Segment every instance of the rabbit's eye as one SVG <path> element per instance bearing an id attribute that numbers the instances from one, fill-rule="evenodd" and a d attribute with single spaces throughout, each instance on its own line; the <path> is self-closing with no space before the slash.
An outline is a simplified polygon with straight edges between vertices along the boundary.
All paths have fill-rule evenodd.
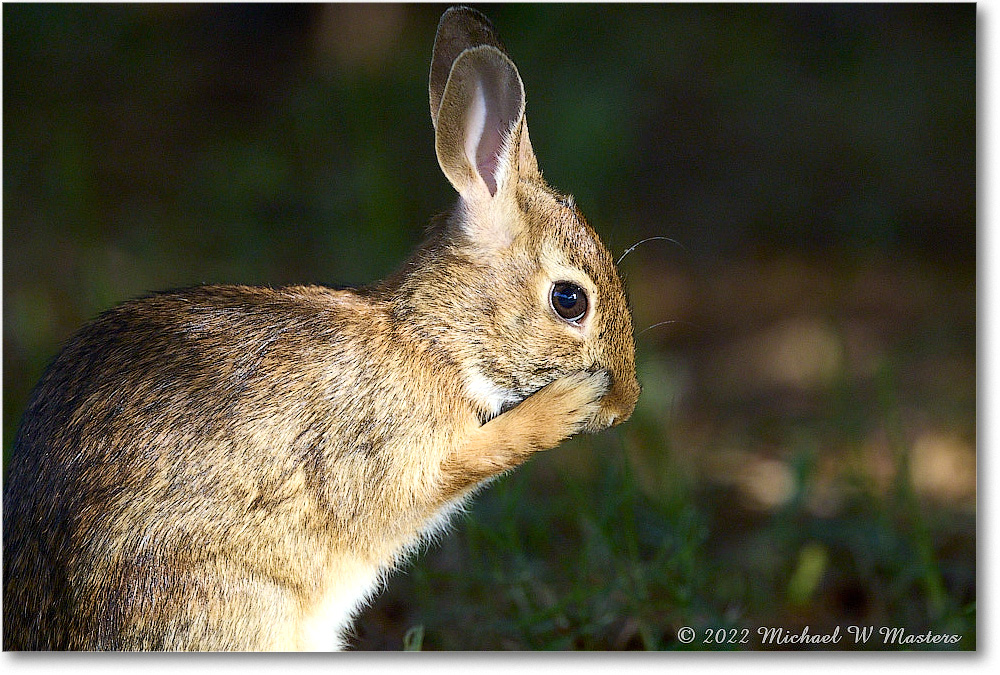
<path id="1" fill-rule="evenodd" d="M 588 306 L 588 301 L 585 291 L 575 284 L 568 282 L 556 282 L 552 288 L 550 299 L 553 310 L 562 318 L 571 322 L 577 322 L 585 316 Z"/>

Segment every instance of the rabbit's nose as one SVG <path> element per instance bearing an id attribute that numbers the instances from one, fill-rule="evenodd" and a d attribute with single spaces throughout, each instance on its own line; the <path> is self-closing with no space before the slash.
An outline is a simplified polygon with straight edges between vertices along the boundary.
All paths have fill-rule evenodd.
<path id="1" fill-rule="evenodd" d="M 613 426 L 627 420 L 631 415 L 639 398 L 640 388 L 638 382 L 634 376 L 624 378 L 615 376 L 609 392 L 606 396 L 603 404 L 605 419 L 608 426 Z"/>

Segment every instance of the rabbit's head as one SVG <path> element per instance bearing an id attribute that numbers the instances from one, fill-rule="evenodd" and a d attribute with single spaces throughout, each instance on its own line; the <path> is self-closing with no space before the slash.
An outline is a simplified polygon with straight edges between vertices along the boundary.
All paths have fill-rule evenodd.
<path id="1" fill-rule="evenodd" d="M 441 18 L 431 67 L 430 100 L 439 165 L 460 196 L 458 206 L 437 228 L 400 279 L 407 302 L 401 304 L 398 318 L 414 322 L 460 364 L 467 393 L 484 416 L 495 415 L 560 377 L 579 371 L 607 371 L 610 385 L 599 412 L 585 430 L 597 431 L 629 418 L 640 392 L 635 375 L 633 328 L 623 286 L 612 257 L 570 198 L 556 192 L 543 181 L 532 150 L 525 119 L 524 90 L 519 74 L 483 14 L 467 8 L 453 8 Z"/>

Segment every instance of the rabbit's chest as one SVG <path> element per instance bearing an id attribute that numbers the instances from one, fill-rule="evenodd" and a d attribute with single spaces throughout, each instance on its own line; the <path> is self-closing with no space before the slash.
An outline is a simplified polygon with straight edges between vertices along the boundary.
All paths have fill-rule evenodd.
<path id="1" fill-rule="evenodd" d="M 446 528 L 452 514 L 461 508 L 469 495 L 464 495 L 450 501 L 423 523 L 416 533 L 406 537 L 392 546 L 383 550 L 384 558 L 380 564 L 375 564 L 353 556 L 344 556 L 334 561 L 327 574 L 323 591 L 309 603 L 308 609 L 303 614 L 296 632 L 296 642 L 295 649 L 307 651 L 335 651 L 343 649 L 347 646 L 343 638 L 344 632 L 358 611 L 376 594 L 384 579 L 398 563 L 418 548 L 421 542 L 436 535 Z"/>
<path id="2" fill-rule="evenodd" d="M 337 651 L 345 648 L 343 633 L 358 610 L 377 590 L 381 582 L 382 572 L 379 568 L 356 561 L 342 560 L 337 563 L 331 572 L 324 590 L 311 604 L 303 616 L 298 629 L 296 649 L 307 651 Z"/>

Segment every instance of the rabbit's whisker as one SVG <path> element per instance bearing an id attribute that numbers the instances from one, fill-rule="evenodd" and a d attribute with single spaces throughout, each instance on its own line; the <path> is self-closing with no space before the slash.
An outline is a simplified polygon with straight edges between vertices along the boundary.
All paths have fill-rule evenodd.
<path id="1" fill-rule="evenodd" d="M 683 324 L 701 330 L 708 330 L 708 329 L 692 322 L 681 320 L 666 320 L 654 324 L 645 328 L 637 333 L 636 336 L 637 337 L 655 328 L 670 324 Z"/>
<path id="2" fill-rule="evenodd" d="M 616 262 L 616 265 L 620 264 L 622 260 L 639 246 L 645 243 L 656 240 L 663 240 L 675 244 L 686 252 L 688 252 L 687 248 L 677 240 L 668 237 L 660 236 L 653 236 L 641 240 L 630 247 L 620 256 Z"/>

